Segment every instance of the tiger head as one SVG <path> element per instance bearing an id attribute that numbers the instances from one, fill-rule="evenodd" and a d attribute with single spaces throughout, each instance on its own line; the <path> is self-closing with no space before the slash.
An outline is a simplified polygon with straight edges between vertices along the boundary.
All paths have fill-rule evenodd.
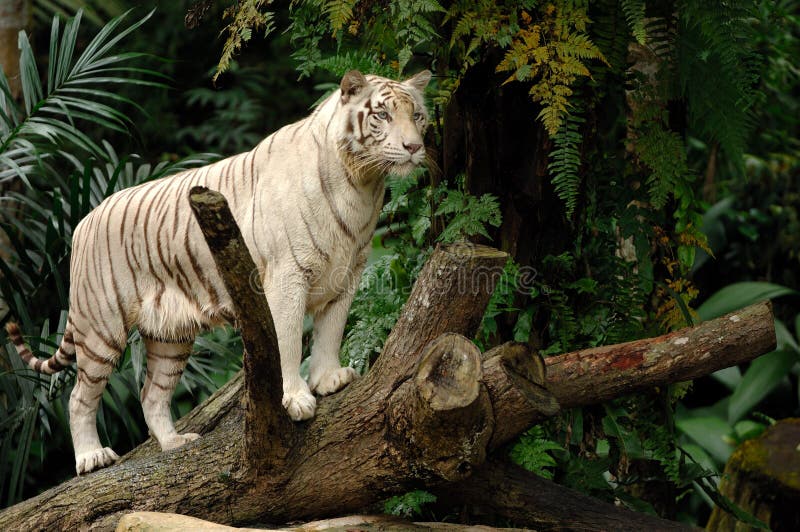
<path id="1" fill-rule="evenodd" d="M 428 115 L 424 100 L 423 93 L 431 77 L 431 71 L 425 70 L 402 82 L 372 75 L 365 76 L 357 70 L 351 70 L 343 76 L 340 86 L 341 103 L 346 115 L 346 120 L 341 145 L 350 160 L 350 165 L 355 174 L 366 177 L 391 173 L 405 175 L 426 161 L 426 152 L 423 139 L 428 123 Z"/>

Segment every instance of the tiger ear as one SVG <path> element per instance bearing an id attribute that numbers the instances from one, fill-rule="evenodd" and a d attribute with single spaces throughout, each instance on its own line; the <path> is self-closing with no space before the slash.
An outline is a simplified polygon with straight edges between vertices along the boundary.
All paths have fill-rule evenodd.
<path id="1" fill-rule="evenodd" d="M 358 70 L 350 70 L 343 77 L 340 84 L 342 103 L 347 103 L 352 98 L 363 92 L 368 85 L 368 82 L 365 76 Z"/>
<path id="2" fill-rule="evenodd" d="M 427 86 L 432 76 L 432 72 L 426 69 L 416 74 L 410 78 L 403 83 L 410 85 L 415 88 L 421 92 L 423 92 Z"/>

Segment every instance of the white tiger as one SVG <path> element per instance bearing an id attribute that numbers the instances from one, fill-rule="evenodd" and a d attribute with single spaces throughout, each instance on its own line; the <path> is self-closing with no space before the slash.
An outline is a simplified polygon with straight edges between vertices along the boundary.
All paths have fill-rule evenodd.
<path id="1" fill-rule="evenodd" d="M 76 227 L 73 238 L 69 315 L 62 342 L 50 360 L 38 360 L 25 345 L 17 325 L 9 322 L 6 328 L 21 357 L 33 369 L 51 375 L 77 360 L 77 377 L 68 407 L 78 475 L 112 464 L 119 457 L 111 448 L 102 446 L 96 430 L 96 412 L 106 384 L 133 327 L 137 325 L 147 349 L 147 376 L 140 395 L 146 423 L 163 450 L 173 449 L 200 437 L 196 434 L 177 434 L 169 410 L 172 393 L 185 367 L 197 332 L 232 319 L 232 305 L 188 202 L 188 190 L 199 184 L 224 193 L 258 268 L 257 273 L 273 315 L 278 336 L 284 391 L 283 404 L 294 421 L 314 417 L 316 396 L 337 392 L 355 377 L 354 369 L 340 367 L 338 355 L 347 314 L 368 252 L 384 196 L 384 177 L 388 172 L 406 174 L 427 159 L 422 139 L 429 121 L 422 94 L 432 75 L 426 70 L 403 82 L 351 71 L 343 76 L 339 89 L 316 108 L 311 115 L 268 136 L 251 151 L 196 169 L 117 192 L 101 203 Z M 315 316 L 308 384 L 300 375 L 302 325 L 306 312 Z"/>

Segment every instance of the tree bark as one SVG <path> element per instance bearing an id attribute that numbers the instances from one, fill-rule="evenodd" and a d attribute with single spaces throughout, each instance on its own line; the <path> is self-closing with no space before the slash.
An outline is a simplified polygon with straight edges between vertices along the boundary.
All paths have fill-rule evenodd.
<path id="1" fill-rule="evenodd" d="M 441 530 L 459 532 L 470 532 L 517 531 L 520 529 L 500 528 L 485 526 L 469 526 L 440 522 L 415 522 L 387 515 L 353 515 L 350 516 L 305 523 L 301 525 L 270 529 L 276 532 L 403 532 Z M 149 512 L 135 512 L 124 516 L 115 532 L 170 531 L 197 530 L 211 530 L 215 532 L 262 532 L 263 528 L 233 528 L 178 514 Z"/>
<path id="2" fill-rule="evenodd" d="M 492 449 L 499 447 L 532 425 L 555 413 L 557 404 L 565 409 L 595 404 L 617 397 L 654 387 L 693 379 L 727 367 L 747 362 L 775 349 L 776 341 L 771 303 L 765 301 L 690 328 L 686 328 L 658 337 L 578 351 L 545 359 L 546 382 L 534 382 L 545 374 L 534 362 L 527 363 L 522 370 L 508 360 L 523 361 L 531 358 L 530 349 L 523 344 L 506 343 L 485 353 L 484 374 L 494 405 L 503 404 L 505 409 L 495 412 L 496 429 L 490 444 Z M 552 398 L 539 397 L 541 393 L 552 394 Z M 499 373 L 496 367 L 503 367 L 503 372 Z"/>
<path id="3" fill-rule="evenodd" d="M 179 430 L 202 433 L 201 439 L 163 454 L 150 440 L 123 458 L 118 465 L 70 481 L 0 513 L 0 529 L 112 529 L 122 514 L 132 511 L 176 512 L 227 524 L 293 521 L 355 512 L 392 494 L 423 485 L 429 489 L 466 478 L 483 462 L 486 453 L 510 440 L 533 422 L 558 412 L 558 403 L 547 390 L 551 387 L 561 404 L 572 406 L 627 393 L 643 386 L 669 383 L 760 355 L 774 345 L 770 308 L 762 304 L 700 326 L 654 339 L 554 357 L 546 364 L 551 374 L 545 379 L 545 365 L 522 345 L 506 344 L 481 359 L 467 338 L 473 337 L 508 255 L 490 248 L 464 244 L 437 248 L 420 273 L 408 301 L 372 370 L 340 393 L 321 399 L 315 419 L 288 427 L 297 434 L 281 465 L 268 471 L 246 458 L 249 428 L 261 427 L 250 436 L 266 449 L 279 448 L 285 435 L 265 432 L 270 423 L 258 425 L 250 416 L 270 412 L 247 412 L 254 400 L 243 400 L 243 386 L 250 395 L 261 392 L 250 376 L 240 374 L 178 423 Z M 229 236 L 208 243 L 217 255 L 228 254 L 237 232 L 219 227 L 217 233 Z M 261 335 L 265 324 L 247 323 L 256 316 L 243 313 L 244 306 L 235 310 L 244 335 Z M 260 337 L 245 338 L 249 357 L 260 351 L 267 362 L 276 352 L 257 346 Z M 227 216 L 219 208 L 210 219 L 214 226 Z M 230 296 L 241 296 L 234 283 L 226 285 Z M 274 398 L 258 404 L 273 408 Z M 485 492 L 487 498 L 499 495 Z"/>

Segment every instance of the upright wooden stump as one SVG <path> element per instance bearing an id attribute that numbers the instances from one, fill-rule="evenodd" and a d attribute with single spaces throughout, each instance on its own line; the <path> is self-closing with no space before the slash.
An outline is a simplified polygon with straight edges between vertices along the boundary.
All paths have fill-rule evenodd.
<path id="1" fill-rule="evenodd" d="M 721 493 L 745 510 L 766 524 L 775 532 L 800 530 L 800 425 L 800 418 L 781 420 L 758 438 L 746 441 L 734 451 L 727 463 L 720 486 Z M 717 531 L 742 531 L 757 530 L 729 513 L 717 507 L 713 511 L 706 530 Z"/>

